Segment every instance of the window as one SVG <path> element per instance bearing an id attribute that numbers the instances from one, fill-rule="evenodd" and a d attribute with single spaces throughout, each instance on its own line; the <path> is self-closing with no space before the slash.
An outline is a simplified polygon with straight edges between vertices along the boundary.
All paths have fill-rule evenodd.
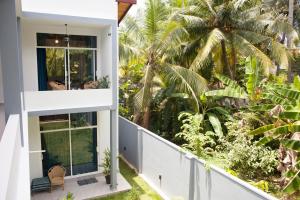
<path id="1" fill-rule="evenodd" d="M 66 169 L 66 175 L 69 176 L 98 171 L 97 146 L 97 119 L 96 112 L 91 113 L 82 113 L 47 116 L 40 116 L 40 129 L 42 150 L 46 150 L 43 154 L 43 166 L 44 176 L 46 176 L 49 169 L 53 166 L 58 164 L 64 166 Z"/>
<path id="2" fill-rule="evenodd" d="M 69 35 L 57 34 L 37 33 L 37 53 L 39 91 L 52 90 L 83 89 L 91 87 L 91 81 L 96 81 L 97 79 L 96 75 L 97 65 L 97 37 L 95 36 Z"/>

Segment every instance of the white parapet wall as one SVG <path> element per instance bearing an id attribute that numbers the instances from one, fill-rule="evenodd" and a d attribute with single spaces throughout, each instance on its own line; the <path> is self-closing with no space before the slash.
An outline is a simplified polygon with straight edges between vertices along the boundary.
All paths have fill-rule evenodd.
<path id="1" fill-rule="evenodd" d="M 34 12 L 51 14 L 62 15 L 77 16 L 84 17 L 97 18 L 117 20 L 117 2 L 114 0 L 84 0 L 86 1 L 78 0 L 22 0 L 22 11 L 29 12 Z"/>
<path id="2" fill-rule="evenodd" d="M 25 110 L 31 115 L 47 115 L 68 113 L 85 112 L 97 110 L 105 110 L 109 109 L 112 105 L 112 93 L 111 89 L 88 89 L 84 90 L 67 90 L 45 91 L 24 91 L 25 105 Z"/>
<path id="3" fill-rule="evenodd" d="M 2 138 L 0 142 L 0 175 L 1 179 L 0 184 L 0 199 L 7 200 L 18 200 L 16 199 L 29 200 L 30 198 L 30 186 L 29 182 L 28 177 L 29 172 L 25 162 L 28 156 L 24 148 L 21 144 L 21 140 L 20 121 L 19 115 L 11 115 L 8 120 Z"/>
<path id="4" fill-rule="evenodd" d="M 154 189 L 158 191 L 164 199 L 199 200 L 276 200 L 276 198 L 258 189 L 246 182 L 234 176 L 215 166 L 210 165 L 190 153 L 184 151 L 178 146 L 139 126 L 121 117 L 119 119 L 119 149 L 121 156 L 125 158 L 128 162 L 138 170 L 141 175 Z"/>

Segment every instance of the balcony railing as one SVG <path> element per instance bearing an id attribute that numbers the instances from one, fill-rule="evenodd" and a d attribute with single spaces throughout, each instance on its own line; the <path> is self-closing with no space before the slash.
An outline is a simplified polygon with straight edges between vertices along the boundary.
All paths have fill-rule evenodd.
<path id="1" fill-rule="evenodd" d="M 35 115 L 41 115 L 45 114 L 49 115 L 53 114 L 74 113 L 83 111 L 85 112 L 89 111 L 100 110 L 104 110 L 109 109 L 112 105 L 112 89 L 86 89 L 84 90 L 66 90 L 44 91 L 24 91 L 25 106 L 25 110 L 30 114 Z"/>

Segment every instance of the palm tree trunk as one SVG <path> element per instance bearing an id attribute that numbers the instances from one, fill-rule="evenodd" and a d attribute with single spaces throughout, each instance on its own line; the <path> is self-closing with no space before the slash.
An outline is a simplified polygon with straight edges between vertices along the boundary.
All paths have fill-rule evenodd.
<path id="1" fill-rule="evenodd" d="M 289 8 L 288 19 L 289 23 L 293 26 L 293 20 L 294 4 L 294 0 L 289 0 Z M 292 83 L 292 62 L 289 62 L 288 69 L 288 82 Z M 292 41 L 290 37 L 288 35 L 287 40 L 287 45 L 288 49 L 292 48 Z"/>
<path id="2" fill-rule="evenodd" d="M 233 78 L 233 76 L 230 66 L 229 66 L 226 52 L 226 48 L 225 41 L 223 40 L 221 41 L 222 53 L 223 67 L 228 70 L 228 72 L 230 76 L 230 78 L 234 79 Z"/>
<path id="3" fill-rule="evenodd" d="M 283 33 L 282 37 L 280 41 L 281 44 L 284 44 L 286 36 L 286 33 Z M 277 62 L 276 67 L 276 76 L 278 76 L 280 71 L 280 66 Z"/>
<path id="4" fill-rule="evenodd" d="M 150 119 L 151 112 L 150 107 L 151 106 L 147 106 L 144 113 L 143 118 L 143 125 L 142 125 L 144 128 L 149 129 Z"/>
<path id="5" fill-rule="evenodd" d="M 139 124 L 141 115 L 140 113 L 135 113 L 137 114 L 134 114 L 133 118 L 133 122 L 137 124 Z"/>
<path id="6" fill-rule="evenodd" d="M 236 67 L 237 59 L 236 52 L 233 42 L 231 42 L 231 53 L 232 65 L 231 70 L 232 68 L 232 77 L 230 77 L 234 80 L 235 80 L 236 74 Z"/>

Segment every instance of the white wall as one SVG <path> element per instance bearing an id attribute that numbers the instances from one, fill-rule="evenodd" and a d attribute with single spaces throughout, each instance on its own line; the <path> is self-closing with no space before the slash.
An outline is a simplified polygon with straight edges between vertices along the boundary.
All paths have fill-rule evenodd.
<path id="1" fill-rule="evenodd" d="M 102 165 L 103 156 L 104 154 L 103 153 L 105 149 L 110 147 L 110 112 L 111 111 L 108 110 L 104 111 L 99 111 L 97 114 L 97 135 L 98 157 L 98 165 Z M 40 151 L 44 149 L 41 149 L 41 135 L 39 129 L 39 118 L 37 117 L 29 117 L 28 119 L 29 149 L 31 151 Z M 43 176 L 42 167 L 42 157 L 41 153 L 30 153 L 30 179 L 42 177 Z M 98 172 L 102 172 L 102 167 L 100 167 Z"/>
<path id="2" fill-rule="evenodd" d="M 31 151 L 41 151 L 41 138 L 39 130 L 40 129 L 39 124 L 39 118 L 35 116 L 33 117 L 28 117 L 28 131 L 29 137 L 28 135 L 29 143 L 29 150 L 30 152 L 29 156 L 30 170 L 30 177 L 32 178 L 30 179 L 43 177 L 42 164 L 42 153 L 40 152 L 34 152 L 34 153 Z"/>
<path id="3" fill-rule="evenodd" d="M 83 90 L 67 90 L 45 91 L 24 91 L 25 105 L 25 110 L 31 113 L 32 112 L 36 114 L 43 115 L 59 114 L 71 112 L 71 113 L 78 112 L 86 112 L 87 108 L 96 110 L 98 108 L 102 107 L 109 108 L 112 104 L 112 93 L 111 89 L 87 89 Z"/>
<path id="4" fill-rule="evenodd" d="M 97 136 L 99 148 L 98 161 L 98 165 L 100 165 L 101 166 L 103 161 L 104 155 L 104 151 L 106 148 L 110 149 L 110 111 L 108 110 L 104 111 L 102 111 L 98 112 L 98 134 Z M 102 166 L 100 169 L 101 173 L 102 171 Z"/>
<path id="5" fill-rule="evenodd" d="M 111 34 L 112 30 L 109 26 L 102 29 L 101 36 L 100 46 L 101 52 L 100 54 L 101 58 L 101 72 L 102 76 L 107 76 L 107 74 L 110 78 L 110 82 L 112 83 L 112 39 Z"/>
<path id="6" fill-rule="evenodd" d="M 224 170 L 209 164 L 184 150 L 178 146 L 139 126 L 121 117 L 119 118 L 120 144 L 120 148 L 126 147 L 126 151 L 122 150 L 122 155 L 127 161 L 135 160 L 130 164 L 137 167 L 143 178 L 166 199 L 203 200 L 277 200 L 276 198 L 260 190 L 246 182 L 228 173 Z M 137 149 L 138 154 L 132 151 L 132 149 Z M 161 174 L 161 180 L 158 178 Z"/>
<path id="7" fill-rule="evenodd" d="M 117 2 L 114 0 L 56 0 L 22 0 L 22 11 L 31 12 L 45 13 L 54 14 L 86 17 L 95 18 L 112 19 L 117 20 Z"/>
<path id="8" fill-rule="evenodd" d="M 37 47 L 36 33 L 48 33 L 65 34 L 65 27 L 64 23 L 56 25 L 48 25 L 36 23 L 26 20 L 22 20 L 22 55 L 23 69 L 24 91 L 38 91 L 38 73 L 37 60 L 36 45 Z M 111 40 L 109 36 L 107 36 L 109 27 L 101 27 L 99 24 L 99 27 L 86 27 L 68 26 L 68 34 L 81 35 L 97 36 L 97 49 L 98 47 L 97 56 L 97 77 L 101 77 L 104 72 L 106 76 L 111 74 L 110 70 L 104 69 L 106 68 L 111 69 L 111 54 L 107 54 L 107 52 L 111 52 Z"/>
<path id="9" fill-rule="evenodd" d="M 2 139 L 0 143 L 0 158 L 1 162 L 0 169 L 0 175 L 1 179 L 0 184 L 0 199 L 7 200 L 12 200 L 20 199 L 29 200 L 30 198 L 30 185 L 28 180 L 26 180 L 29 172 L 27 170 L 28 168 L 25 161 L 27 157 L 26 148 L 21 146 L 20 118 L 19 115 L 10 115 L 6 126 L 4 132 Z"/>

